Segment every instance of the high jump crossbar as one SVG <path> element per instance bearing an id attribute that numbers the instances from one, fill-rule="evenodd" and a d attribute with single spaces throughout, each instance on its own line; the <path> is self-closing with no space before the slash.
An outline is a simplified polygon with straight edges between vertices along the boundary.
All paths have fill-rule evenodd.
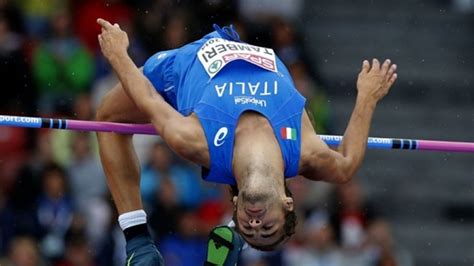
<path id="1" fill-rule="evenodd" d="M 133 134 L 158 135 L 151 124 L 132 124 L 108 122 L 47 118 L 19 116 L 0 115 L 0 126 L 13 127 L 36 128 L 43 128 L 69 130 L 77 131 L 98 132 L 111 132 L 125 134 Z M 409 139 L 386 138 L 369 137 L 367 147 L 370 149 L 390 149 L 413 150 L 474 153 L 474 142 L 444 141 Z M 343 137 L 336 135 L 319 135 L 322 140 L 326 142 L 329 146 L 336 147 L 341 143 Z"/>

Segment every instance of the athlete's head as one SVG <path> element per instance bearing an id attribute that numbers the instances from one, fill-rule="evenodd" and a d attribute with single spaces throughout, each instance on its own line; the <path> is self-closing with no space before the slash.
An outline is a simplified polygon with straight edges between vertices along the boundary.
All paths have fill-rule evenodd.
<path id="1" fill-rule="evenodd" d="M 234 209 L 233 220 L 236 225 L 236 229 L 250 246 L 259 250 L 265 251 L 269 251 L 277 249 L 288 240 L 290 236 L 294 234 L 296 223 L 296 217 L 293 205 L 293 201 L 291 193 L 285 183 L 285 193 L 281 196 L 272 185 L 262 190 L 254 190 L 247 188 L 236 189 L 238 187 L 232 187 Z"/>

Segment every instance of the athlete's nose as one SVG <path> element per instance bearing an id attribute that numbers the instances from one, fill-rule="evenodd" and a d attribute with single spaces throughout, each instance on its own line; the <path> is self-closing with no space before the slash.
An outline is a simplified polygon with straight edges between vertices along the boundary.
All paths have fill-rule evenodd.
<path id="1" fill-rule="evenodd" d="M 249 225 L 253 228 L 257 227 L 262 224 L 261 220 L 252 218 L 252 219 L 249 220 Z"/>

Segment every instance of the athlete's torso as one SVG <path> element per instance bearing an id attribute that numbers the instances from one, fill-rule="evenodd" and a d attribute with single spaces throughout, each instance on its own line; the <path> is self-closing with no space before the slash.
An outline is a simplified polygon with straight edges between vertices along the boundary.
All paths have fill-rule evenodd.
<path id="1" fill-rule="evenodd" d="M 224 39 L 227 35 L 213 31 L 202 39 L 176 50 L 160 52 L 148 60 L 144 68 L 145 74 L 168 103 L 185 116 L 195 113 L 198 117 L 206 137 L 210 158 L 209 169 L 203 169 L 203 179 L 210 181 L 231 184 L 235 184 L 235 179 L 232 173 L 232 160 L 233 156 L 235 132 L 240 116 L 247 111 L 253 111 L 265 117 L 273 128 L 273 132 L 278 142 L 285 167 L 285 177 L 297 176 L 301 146 L 301 117 L 304 107 L 305 100 L 295 89 L 289 73 L 281 61 L 274 55 L 274 71 L 265 70 L 260 66 L 265 59 L 259 57 L 262 53 L 271 54 L 273 50 L 264 48 L 242 44 L 239 50 L 238 44 Z M 245 60 L 256 60 L 255 64 L 242 60 L 231 61 L 227 64 L 217 61 L 226 58 L 218 55 L 220 51 L 228 56 L 247 56 Z M 251 50 L 261 49 L 257 54 Z"/>

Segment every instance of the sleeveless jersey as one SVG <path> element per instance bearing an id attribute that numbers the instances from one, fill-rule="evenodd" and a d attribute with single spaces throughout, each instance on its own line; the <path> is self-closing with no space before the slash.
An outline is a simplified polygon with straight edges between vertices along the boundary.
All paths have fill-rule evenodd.
<path id="1" fill-rule="evenodd" d="M 177 49 L 159 52 L 148 59 L 143 69 L 145 75 L 167 102 L 185 117 L 195 112 L 202 126 L 209 146 L 210 164 L 209 169 L 203 168 L 202 175 L 205 180 L 219 183 L 236 184 L 232 169 L 235 130 L 240 116 L 244 111 L 253 111 L 259 113 L 267 118 L 273 129 L 276 138 L 279 144 L 285 167 L 285 177 L 297 176 L 300 157 L 301 135 L 301 116 L 304 109 L 305 99 L 295 88 L 290 75 L 284 65 L 271 49 L 251 45 L 240 42 L 237 34 L 232 28 L 215 26 L 216 30 L 201 39 Z"/>

